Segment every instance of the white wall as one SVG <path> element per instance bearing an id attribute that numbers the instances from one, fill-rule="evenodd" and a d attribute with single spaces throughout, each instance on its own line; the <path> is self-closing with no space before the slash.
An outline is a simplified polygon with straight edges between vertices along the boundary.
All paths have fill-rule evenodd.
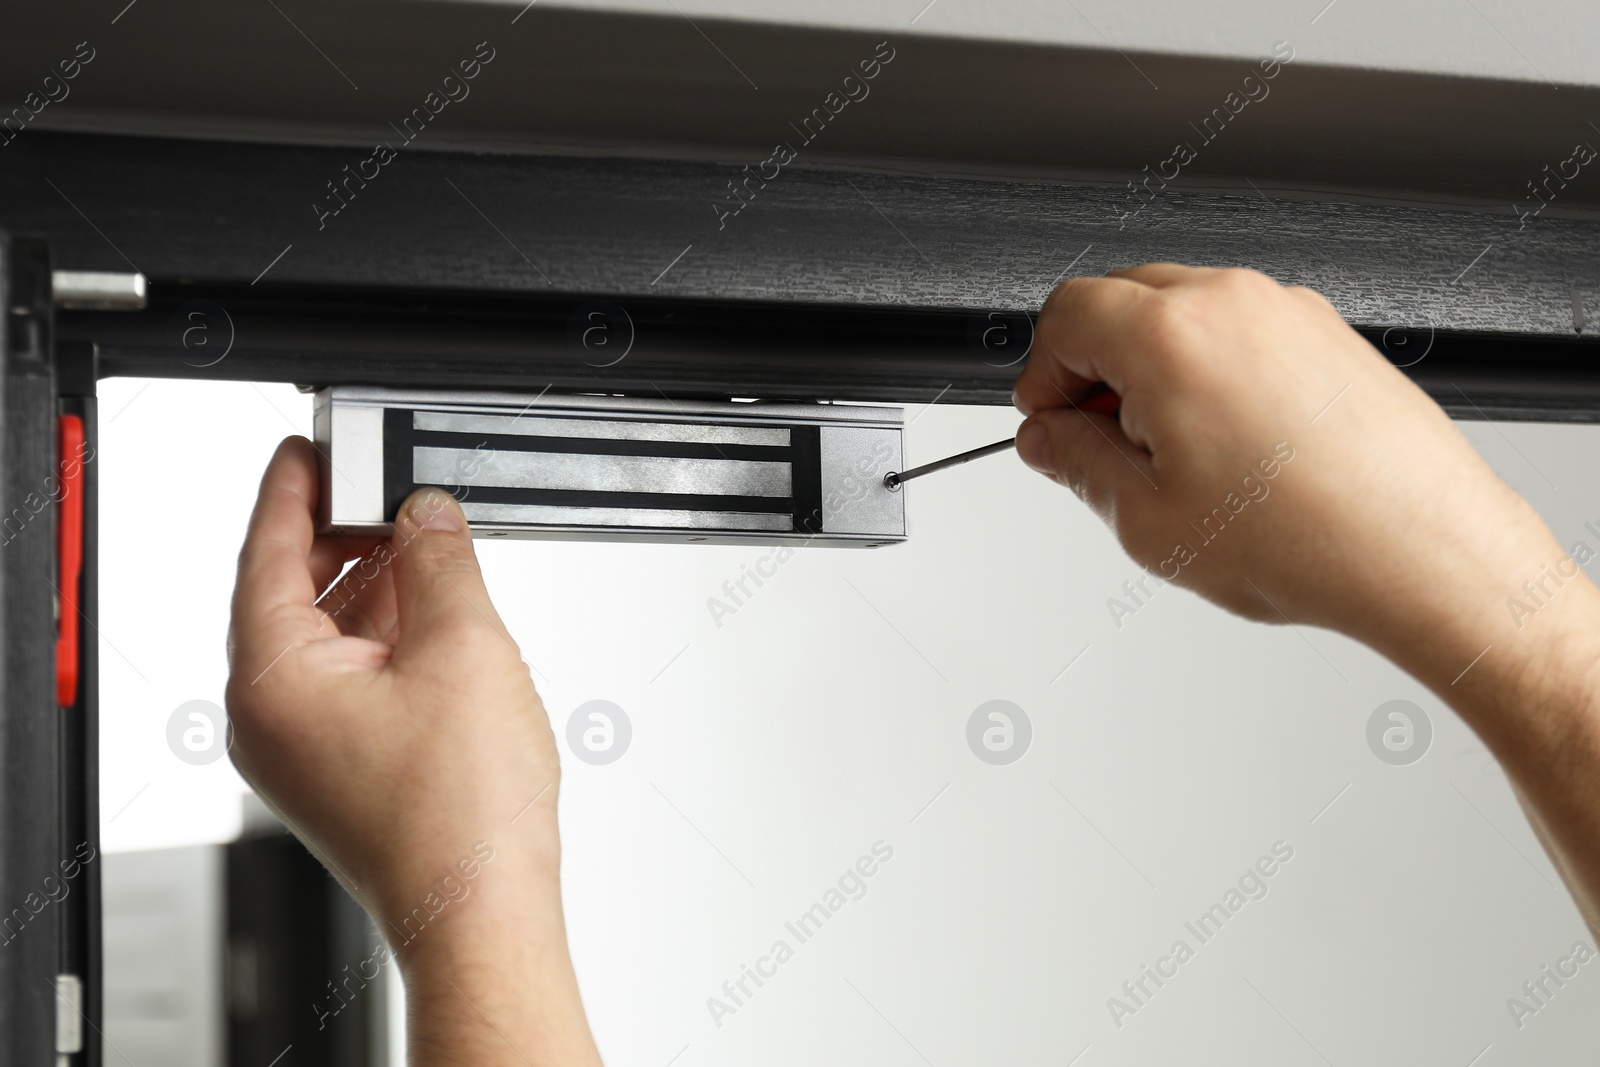
<path id="1" fill-rule="evenodd" d="M 1600 7 L 1586 0 L 1311 0 L 1072 0 L 889 0 L 866 4 L 853 0 L 560 0 L 553 6 L 733 19 L 824 28 L 844 28 L 1060 45 L 1226 57 L 1257 57 L 1279 38 L 1294 42 L 1300 60 L 1346 66 L 1600 86 L 1593 45 L 1600 37 Z M 528 0 L 503 0 L 509 6 L 521 9 Z"/>
<path id="2" fill-rule="evenodd" d="M 577 963 L 602 1050 L 613 1065 L 1016 1062 L 1034 1064 L 1218 1062 L 1469 1064 L 1571 1063 L 1600 1043 L 1600 963 L 1590 963 L 1519 1031 L 1505 1003 L 1585 932 L 1483 747 L 1436 699 L 1372 653 L 1330 633 L 1248 625 L 1168 586 L 1117 629 L 1106 602 L 1140 572 L 1076 500 L 1002 455 L 907 487 L 913 540 L 876 552 L 804 550 L 718 628 L 706 605 L 761 549 L 479 542 L 491 590 L 538 677 L 559 736 L 575 706 L 600 697 L 624 707 L 635 729 L 631 749 L 613 765 L 592 766 L 563 753 L 567 905 Z M 235 555 L 260 469 L 282 433 L 310 430 L 310 400 L 283 386 L 115 381 L 102 382 L 102 805 L 108 851 L 226 839 L 236 830 L 239 781 L 226 762 L 192 768 L 166 749 L 166 719 L 185 700 L 221 700 L 225 622 Z M 1469 436 L 1571 543 L 1600 521 L 1600 429 L 1578 427 L 1468 425 Z M 919 462 L 1010 434 L 1014 412 L 941 407 L 909 410 L 908 462 Z M 1393 697 L 1416 701 L 1433 721 L 1432 749 L 1409 767 L 1381 763 L 1364 738 L 1372 710 Z M 981 763 L 966 746 L 967 718 L 990 699 L 1015 701 L 1033 722 L 1032 748 L 1008 767 Z M 1185 928 L 1279 840 L 1295 853 L 1213 940 L 1202 946 Z M 880 839 L 895 852 L 807 944 L 784 929 Z M 1182 937 L 1196 954 L 1137 1014 L 1114 1025 L 1106 1000 Z M 719 1028 L 706 1001 L 782 937 L 796 954 Z"/>

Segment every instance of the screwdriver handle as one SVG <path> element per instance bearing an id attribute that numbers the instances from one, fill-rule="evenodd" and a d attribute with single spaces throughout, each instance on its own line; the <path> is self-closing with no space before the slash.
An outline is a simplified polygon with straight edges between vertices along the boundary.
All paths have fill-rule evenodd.
<path id="1" fill-rule="evenodd" d="M 1104 388 L 1100 391 L 1092 394 L 1077 404 L 1078 409 L 1087 412 L 1105 415 L 1116 415 L 1120 410 L 1122 399 L 1120 395 L 1108 388 Z"/>

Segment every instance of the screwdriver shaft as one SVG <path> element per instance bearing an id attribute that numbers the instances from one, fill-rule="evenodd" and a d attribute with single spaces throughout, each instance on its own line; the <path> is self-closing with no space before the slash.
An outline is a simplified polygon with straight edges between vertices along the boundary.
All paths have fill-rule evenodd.
<path id="1" fill-rule="evenodd" d="M 897 491 L 900 485 L 905 482 L 924 475 L 965 463 L 1010 449 L 1014 446 L 1014 438 L 1009 438 L 902 472 L 889 472 L 884 479 L 884 486 L 891 491 Z"/>
<path id="2" fill-rule="evenodd" d="M 883 484 L 889 491 L 898 491 L 901 484 L 915 478 L 1013 448 L 1015 442 L 1014 437 L 902 472 L 890 472 L 884 476 Z M 1074 402 L 1068 397 L 1068 403 L 1078 412 L 1115 417 L 1119 415 L 1122 397 L 1103 383 L 1099 383 L 1091 387 L 1087 395 L 1080 402 Z"/>

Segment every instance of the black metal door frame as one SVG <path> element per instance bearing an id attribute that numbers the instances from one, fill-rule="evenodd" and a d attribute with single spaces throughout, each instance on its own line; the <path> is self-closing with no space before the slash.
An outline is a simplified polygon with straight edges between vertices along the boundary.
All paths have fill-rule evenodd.
<path id="1" fill-rule="evenodd" d="M 91 449 L 95 419 L 93 351 L 70 345 L 70 365 L 59 369 L 53 333 L 51 266 L 45 241 L 0 235 L 0 289 L 5 327 L 0 339 L 0 643 L 0 982 L 0 1063 L 99 1065 L 100 980 L 96 690 L 94 492 L 92 463 L 82 463 L 82 482 L 67 490 L 58 449 L 61 415 L 80 417 Z M 76 587 L 61 588 L 58 566 L 58 511 L 65 506 L 83 509 L 83 557 Z M 65 707 L 58 702 L 57 623 L 64 612 L 79 617 L 79 638 L 71 651 L 74 694 Z"/>

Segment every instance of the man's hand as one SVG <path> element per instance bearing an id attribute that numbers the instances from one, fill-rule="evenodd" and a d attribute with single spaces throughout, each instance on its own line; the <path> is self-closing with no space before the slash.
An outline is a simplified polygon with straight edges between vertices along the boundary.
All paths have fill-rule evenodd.
<path id="1" fill-rule="evenodd" d="M 461 510 L 444 492 L 423 490 L 404 503 L 393 538 L 381 541 L 314 536 L 319 460 L 309 441 L 291 437 L 280 446 L 265 475 L 241 557 L 233 609 L 227 701 L 234 737 L 231 755 L 241 773 L 377 920 L 405 974 L 411 999 L 412 1062 L 597 1063 L 568 958 L 560 905 L 556 802 L 559 766 L 551 730 L 526 666 L 487 595 Z M 345 562 L 358 563 L 330 590 Z"/>
<path id="2" fill-rule="evenodd" d="M 1504 763 L 1592 924 L 1600 916 L 1600 594 L 1562 549 L 1537 514 L 1492 472 L 1435 404 L 1348 326 L 1325 300 L 1309 290 L 1284 287 L 1256 272 L 1155 264 L 1062 283 L 1040 313 L 1030 359 L 1015 387 L 1015 402 L 1028 418 L 1016 437 L 1022 459 L 1074 490 L 1110 524 L 1131 556 L 1152 571 L 1253 619 L 1325 625 L 1365 641 L 1413 673 L 1462 713 Z M 1076 406 L 1101 381 L 1123 397 L 1118 417 L 1081 412 Z M 1536 609 L 1518 612 L 1512 598 Z"/>
<path id="3" fill-rule="evenodd" d="M 1030 418 L 1017 435 L 1022 458 L 1073 489 L 1113 526 L 1129 553 L 1148 569 L 1254 619 L 1325 624 L 1374 642 L 1414 618 L 1418 601 L 1436 601 L 1442 588 L 1466 584 L 1497 589 L 1522 557 L 1547 553 L 1553 544 L 1537 514 L 1495 476 L 1438 407 L 1346 324 L 1328 303 L 1310 290 L 1285 288 L 1259 273 L 1153 264 L 1098 279 L 1074 279 L 1057 288 L 1039 318 L 1032 357 L 1016 385 L 1016 404 Z M 1105 382 L 1123 397 L 1120 418 L 1076 412 L 1074 405 L 1095 382 Z M 1488 515 L 1496 522 L 1463 522 L 1461 517 Z M 1504 609 L 1491 594 L 1481 606 Z"/>

